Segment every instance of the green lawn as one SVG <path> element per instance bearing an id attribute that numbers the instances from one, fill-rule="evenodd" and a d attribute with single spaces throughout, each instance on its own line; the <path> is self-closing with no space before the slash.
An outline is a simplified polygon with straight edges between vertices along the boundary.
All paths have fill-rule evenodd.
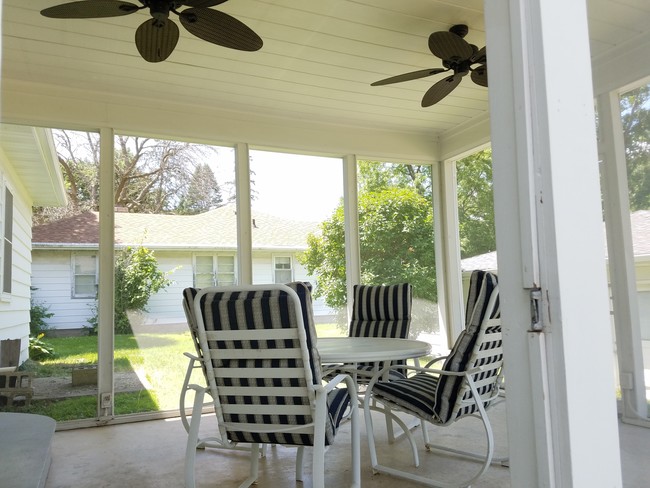
<path id="1" fill-rule="evenodd" d="M 143 412 L 177 409 L 179 396 L 188 361 L 183 352 L 194 353 L 194 349 L 189 332 L 181 333 L 153 333 L 134 335 L 115 335 L 114 361 L 115 373 L 135 371 L 148 388 L 142 391 L 127 393 L 115 393 L 115 413 L 118 415 Z M 36 377 L 71 377 L 71 369 L 83 365 L 93 365 L 97 363 L 97 336 L 92 336 L 63 338 L 45 338 L 45 341 L 52 345 L 56 354 L 56 358 L 40 361 L 28 361 L 22 369 L 34 372 Z M 71 397 L 61 400 L 34 400 L 30 407 L 3 407 L 6 412 L 10 410 L 48 415 L 58 421 L 95 418 L 97 403 L 96 395 L 91 396 Z M 319 337 L 329 337 L 343 335 L 342 331 L 333 324 L 319 324 L 316 329 Z M 199 384 L 203 383 L 198 370 L 192 379 Z"/>

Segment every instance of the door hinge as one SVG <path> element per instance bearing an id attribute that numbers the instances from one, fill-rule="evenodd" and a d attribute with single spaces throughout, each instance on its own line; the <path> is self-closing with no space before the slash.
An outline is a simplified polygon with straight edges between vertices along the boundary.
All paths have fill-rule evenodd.
<path id="1" fill-rule="evenodd" d="M 530 330 L 536 332 L 540 332 L 543 330 L 543 326 L 541 314 L 541 310 L 542 292 L 540 288 L 535 288 L 530 290 L 531 321 Z"/>

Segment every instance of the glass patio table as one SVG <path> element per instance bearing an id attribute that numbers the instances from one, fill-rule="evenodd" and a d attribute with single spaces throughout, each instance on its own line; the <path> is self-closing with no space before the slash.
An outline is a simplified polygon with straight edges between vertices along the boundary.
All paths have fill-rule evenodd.
<path id="1" fill-rule="evenodd" d="M 323 363 L 347 363 L 370 362 L 380 362 L 416 358 L 430 354 L 431 344 L 423 341 L 408 339 L 359 337 L 337 337 L 335 338 L 318 338 L 317 347 Z"/>

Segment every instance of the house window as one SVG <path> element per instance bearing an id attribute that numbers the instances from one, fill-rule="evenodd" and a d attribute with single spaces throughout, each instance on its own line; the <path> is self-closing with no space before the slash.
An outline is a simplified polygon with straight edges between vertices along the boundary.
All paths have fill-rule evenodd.
<path id="1" fill-rule="evenodd" d="M 4 210 L 3 242 L 2 255 L 3 259 L 2 268 L 2 290 L 3 294 L 11 294 L 12 290 L 12 277 L 13 247 L 13 195 L 10 190 L 5 187 Z"/>
<path id="2" fill-rule="evenodd" d="M 73 298 L 95 298 L 97 291 L 97 255 L 73 255 Z"/>
<path id="3" fill-rule="evenodd" d="M 235 257 L 231 255 L 195 255 L 194 278 L 194 285 L 197 289 L 209 286 L 228 286 L 236 284 L 235 271 Z"/>
<path id="4" fill-rule="evenodd" d="M 275 283 L 287 283 L 292 281 L 293 279 L 292 261 L 291 257 L 285 256 L 278 256 L 274 258 L 274 277 Z"/>

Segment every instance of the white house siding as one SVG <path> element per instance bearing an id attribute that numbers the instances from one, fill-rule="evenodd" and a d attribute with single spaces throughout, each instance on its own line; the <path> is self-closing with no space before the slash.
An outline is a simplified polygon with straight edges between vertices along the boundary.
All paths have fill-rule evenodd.
<path id="1" fill-rule="evenodd" d="M 12 291 L 11 296 L 1 299 L 0 304 L 0 340 L 14 339 L 21 339 L 21 349 L 20 362 L 25 361 L 29 355 L 29 327 L 31 256 L 31 201 L 15 176 L 9 164 L 2 155 L 0 150 L 0 170 L 3 180 L 8 186 L 14 197 L 13 219 L 12 284 Z"/>
<path id="2" fill-rule="evenodd" d="M 86 299 L 72 298 L 72 273 L 71 268 L 72 252 L 67 250 L 57 250 L 35 249 L 33 253 L 33 271 L 32 284 L 35 289 L 31 294 L 36 301 L 47 307 L 55 315 L 46 322 L 59 333 L 73 329 L 81 329 L 89 326 L 88 320 L 92 315 L 91 307 L 95 304 L 95 299 Z M 142 325 L 167 328 L 177 325 L 184 327 L 185 318 L 182 306 L 182 289 L 193 285 L 193 257 L 195 253 L 190 251 L 154 250 L 154 255 L 157 259 L 160 271 L 170 272 L 169 277 L 172 282 L 170 286 L 153 295 L 150 299 L 147 307 L 148 311 L 139 317 Z M 253 268 L 254 282 L 260 284 L 273 283 L 273 253 L 256 251 L 253 256 Z M 313 278 L 309 277 L 304 267 L 299 264 L 292 253 L 288 253 L 293 256 L 294 280 L 316 282 Z M 320 299 L 314 301 L 314 312 L 317 317 L 325 317 L 335 313 Z M 91 251 L 74 251 L 78 253 L 94 253 Z M 277 253 L 285 257 L 287 253 Z"/>
<path id="3" fill-rule="evenodd" d="M 96 302 L 93 298 L 72 298 L 72 251 L 41 250 L 35 249 L 32 254 L 33 258 L 32 295 L 35 302 L 47 307 L 49 312 L 55 314 L 50 318 L 46 319 L 47 324 L 56 330 L 77 329 L 90 326 L 87 320 L 93 316 L 92 308 Z M 74 254 L 95 254 L 91 251 L 75 251 Z"/>

